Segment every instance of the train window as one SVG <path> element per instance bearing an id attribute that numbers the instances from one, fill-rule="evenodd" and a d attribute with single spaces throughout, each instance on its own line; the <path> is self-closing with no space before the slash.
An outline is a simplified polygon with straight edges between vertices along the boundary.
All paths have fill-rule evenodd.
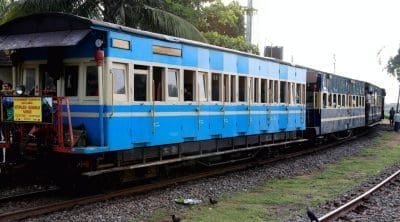
<path id="1" fill-rule="evenodd" d="M 260 101 L 260 79 L 258 78 L 254 78 L 254 101 L 255 103 L 259 103 Z"/>
<path id="2" fill-rule="evenodd" d="M 254 79 L 251 77 L 247 78 L 249 79 L 248 91 L 247 91 L 249 95 L 248 97 L 248 101 L 253 102 L 254 102 Z"/>
<path id="3" fill-rule="evenodd" d="M 198 91 L 199 93 L 198 97 L 199 101 L 207 101 L 207 73 L 203 72 L 199 72 L 198 75 Z"/>
<path id="4" fill-rule="evenodd" d="M 291 99 L 290 103 L 293 104 L 297 103 L 296 102 L 296 94 L 297 92 L 296 88 L 296 84 L 295 83 L 291 83 Z"/>
<path id="5" fill-rule="evenodd" d="M 224 97 L 223 100 L 225 102 L 229 102 L 230 100 L 229 96 L 230 94 L 229 90 L 231 87 L 229 86 L 230 82 L 229 78 L 231 77 L 228 75 L 224 75 L 223 87 L 224 91 L 223 96 Z"/>
<path id="6" fill-rule="evenodd" d="M 78 82 L 79 66 L 65 66 L 64 71 L 64 95 L 74 97 L 78 95 Z"/>
<path id="7" fill-rule="evenodd" d="M 112 68 L 113 80 L 113 93 L 115 94 L 122 95 L 126 93 L 126 67 L 125 65 L 113 64 L 114 67 Z"/>
<path id="8" fill-rule="evenodd" d="M 277 103 L 279 102 L 279 82 L 278 80 L 274 80 L 274 85 L 273 83 L 274 87 L 273 86 L 274 93 L 273 93 L 274 95 L 274 101 L 272 102 Z"/>
<path id="9" fill-rule="evenodd" d="M 268 93 L 269 97 L 268 98 L 268 103 L 273 103 L 274 101 L 274 82 L 273 80 L 269 80 L 268 87 Z"/>
<path id="10" fill-rule="evenodd" d="M 302 102 L 302 85 L 300 84 L 296 84 L 296 88 L 295 99 L 296 104 L 301 104 Z"/>
<path id="11" fill-rule="evenodd" d="M 184 101 L 194 101 L 194 87 L 192 86 L 196 85 L 194 83 L 194 76 L 195 72 L 194 71 L 184 70 Z"/>
<path id="12" fill-rule="evenodd" d="M 148 86 L 147 81 L 147 76 L 148 72 L 147 69 L 136 69 L 140 67 L 137 67 L 135 64 L 134 77 L 134 101 L 146 101 L 147 99 L 147 91 L 148 93 L 147 86 Z"/>
<path id="13" fill-rule="evenodd" d="M 323 99 L 322 103 L 324 108 L 326 108 L 328 104 L 327 101 L 327 93 L 323 93 L 322 101 Z"/>
<path id="14" fill-rule="evenodd" d="M 352 96 L 352 107 L 356 107 L 356 96 Z"/>
<path id="15" fill-rule="evenodd" d="M 267 91 L 268 93 L 268 80 L 264 79 L 261 79 L 261 103 L 266 103 L 268 100 Z"/>
<path id="16" fill-rule="evenodd" d="M 239 85 L 238 83 L 239 91 L 238 89 L 239 93 L 239 96 L 238 101 L 241 102 L 245 102 L 246 100 L 245 95 L 246 97 L 246 92 L 245 94 L 246 88 L 246 77 L 240 76 L 239 77 Z"/>
<path id="17" fill-rule="evenodd" d="M 24 84 L 26 88 L 27 94 L 30 95 L 35 95 L 35 88 L 36 84 L 35 73 L 35 69 L 33 68 L 28 68 L 24 70 Z"/>
<path id="18" fill-rule="evenodd" d="M 280 98 L 279 102 L 282 103 L 287 103 L 288 92 L 287 91 L 287 82 L 283 81 L 281 81 L 280 84 Z"/>
<path id="19" fill-rule="evenodd" d="M 361 103 L 364 108 L 365 106 L 365 97 L 364 98 L 363 96 L 361 101 L 363 102 Z"/>
<path id="20" fill-rule="evenodd" d="M 306 85 L 304 84 L 300 85 L 302 86 L 301 97 L 302 104 L 306 104 L 306 99 L 305 95 L 306 93 Z"/>
<path id="21" fill-rule="evenodd" d="M 333 94 L 333 101 L 332 105 L 335 109 L 337 106 L 337 94 Z"/>
<path id="22" fill-rule="evenodd" d="M 169 100 L 178 100 L 178 80 L 179 76 L 178 75 L 179 71 L 174 69 L 168 69 L 167 82 L 168 96 Z"/>
<path id="23" fill-rule="evenodd" d="M 212 73 L 211 90 L 211 95 L 212 101 L 220 101 L 221 97 L 220 96 L 220 87 L 221 75 L 219 74 Z"/>
<path id="24" fill-rule="evenodd" d="M 163 74 L 165 69 L 160 67 L 153 67 L 153 78 L 152 82 L 153 88 L 153 101 L 163 101 L 163 94 L 164 96 L 163 87 Z"/>
<path id="25" fill-rule="evenodd" d="M 330 107 L 332 107 L 332 94 L 328 94 L 328 98 L 327 102 L 328 102 L 327 106 Z"/>
<path id="26" fill-rule="evenodd" d="M 86 69 L 86 90 L 85 95 L 88 96 L 97 96 L 99 95 L 98 82 L 98 71 L 97 66 L 87 66 Z"/>
<path id="27" fill-rule="evenodd" d="M 230 93 L 231 91 L 230 100 L 231 102 L 235 102 L 237 101 L 236 98 L 237 85 L 236 80 L 236 76 L 232 75 L 231 78 L 230 84 L 231 82 L 230 89 L 231 87 Z"/>

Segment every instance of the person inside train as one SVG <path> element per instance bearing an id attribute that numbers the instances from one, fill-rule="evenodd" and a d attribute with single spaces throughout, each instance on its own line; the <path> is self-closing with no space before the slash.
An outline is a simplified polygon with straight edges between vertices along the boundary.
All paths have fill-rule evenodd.
<path id="1" fill-rule="evenodd" d="M 2 95 L 6 95 L 7 96 L 12 95 L 12 84 L 10 83 L 3 83 L 2 88 Z"/>
<path id="2" fill-rule="evenodd" d="M 393 126 L 394 122 L 394 118 L 395 112 L 394 107 L 391 107 L 390 112 L 389 110 L 389 114 L 390 126 Z"/>

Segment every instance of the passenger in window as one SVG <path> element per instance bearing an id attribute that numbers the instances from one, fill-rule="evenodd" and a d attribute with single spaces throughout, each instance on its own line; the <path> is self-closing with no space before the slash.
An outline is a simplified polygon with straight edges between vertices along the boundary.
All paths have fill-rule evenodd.
<path id="1" fill-rule="evenodd" d="M 10 83 L 6 83 L 2 84 L 2 95 L 8 96 L 13 95 L 12 88 L 12 84 Z"/>

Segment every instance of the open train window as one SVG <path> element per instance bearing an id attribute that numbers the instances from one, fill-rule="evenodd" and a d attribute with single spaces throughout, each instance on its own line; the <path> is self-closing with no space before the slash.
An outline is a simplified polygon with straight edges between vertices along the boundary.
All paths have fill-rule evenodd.
<path id="1" fill-rule="evenodd" d="M 230 79 L 230 84 L 231 82 L 230 89 L 231 87 L 230 94 L 231 94 L 230 99 L 231 102 L 235 102 L 237 101 L 236 97 L 237 87 L 236 78 L 238 78 L 234 75 L 232 75 Z"/>
<path id="2" fill-rule="evenodd" d="M 167 78 L 168 100 L 172 100 L 177 101 L 179 97 L 179 90 L 178 92 L 179 84 L 178 85 L 179 77 L 179 70 L 172 69 L 168 69 L 167 76 Z"/>
<path id="3" fill-rule="evenodd" d="M 239 82 L 238 86 L 239 96 L 238 101 L 241 102 L 245 102 L 246 100 L 246 77 L 240 76 L 239 77 Z"/>
<path id="4" fill-rule="evenodd" d="M 327 93 L 323 93 L 323 94 L 322 100 L 323 108 L 326 108 L 328 104 L 327 100 L 328 102 Z"/>
<path id="5" fill-rule="evenodd" d="M 288 82 L 282 81 L 280 83 L 280 97 L 279 102 L 282 103 L 286 103 L 287 91 L 287 87 L 286 89 L 287 83 Z"/>
<path id="6" fill-rule="evenodd" d="M 153 72 L 152 77 L 153 77 L 152 81 L 153 95 L 153 101 L 163 101 L 164 95 L 164 93 L 163 88 L 164 90 L 163 83 L 163 75 L 165 68 L 159 67 L 153 67 Z"/>
<path id="7" fill-rule="evenodd" d="M 147 101 L 148 95 L 147 97 L 148 91 L 147 87 L 148 87 L 147 81 L 148 77 L 148 67 L 139 66 L 135 65 L 134 68 L 134 101 Z"/>
<path id="8" fill-rule="evenodd" d="M 272 81 L 274 82 L 273 86 L 274 94 L 273 92 L 274 96 L 274 101 L 272 102 L 277 103 L 279 102 L 279 81 L 277 80 Z"/>
<path id="9" fill-rule="evenodd" d="M 256 103 L 260 103 L 260 79 L 258 78 L 254 78 L 254 102 Z"/>
<path id="10" fill-rule="evenodd" d="M 221 75 L 220 74 L 212 73 L 211 88 L 211 95 L 212 101 L 221 101 L 220 90 Z"/>
<path id="11" fill-rule="evenodd" d="M 352 96 L 352 107 L 355 107 L 356 105 L 356 96 Z"/>
<path id="12" fill-rule="evenodd" d="M 205 72 L 198 72 L 198 100 L 201 101 L 207 101 L 207 73 Z"/>
<path id="13" fill-rule="evenodd" d="M 85 87 L 86 85 L 85 94 L 86 96 L 91 97 L 97 96 L 99 95 L 98 76 L 98 71 L 97 66 L 87 66 L 86 69 L 86 82 Z"/>
<path id="14" fill-rule="evenodd" d="M 267 103 L 268 99 L 268 80 L 264 79 L 261 79 L 261 103 Z"/>
<path id="15" fill-rule="evenodd" d="M 194 80 L 195 72 L 193 71 L 188 70 L 184 70 L 184 101 L 194 101 L 194 84 L 195 86 Z"/>
<path id="16" fill-rule="evenodd" d="M 365 108 L 365 97 L 362 97 L 361 103 L 363 108 L 364 106 Z"/>
<path id="17" fill-rule="evenodd" d="M 248 88 L 248 91 L 247 91 L 249 95 L 248 97 L 248 101 L 250 102 L 254 102 L 254 78 L 250 77 L 248 78 L 249 84 L 247 88 Z"/>
<path id="18" fill-rule="evenodd" d="M 223 87 L 224 91 L 223 96 L 224 97 L 223 100 L 224 102 L 228 102 L 230 101 L 229 94 L 230 96 L 230 92 L 229 91 L 231 87 L 229 86 L 230 82 L 229 78 L 231 77 L 228 75 L 224 75 Z"/>
<path id="19" fill-rule="evenodd" d="M 328 97 L 327 104 L 328 102 L 327 106 L 329 107 L 332 107 L 332 94 L 328 93 Z"/>
<path id="20" fill-rule="evenodd" d="M 337 94 L 333 94 L 333 98 L 332 107 L 336 108 L 338 104 L 337 103 Z"/>
<path id="21" fill-rule="evenodd" d="M 290 92 L 290 104 L 295 104 L 296 102 L 296 84 L 294 83 L 290 83 L 291 87 L 289 88 L 291 89 Z"/>
<path id="22" fill-rule="evenodd" d="M 65 66 L 64 71 L 64 94 L 65 96 L 74 97 L 78 96 L 78 82 L 79 66 Z"/>
<path id="23" fill-rule="evenodd" d="M 302 85 L 300 84 L 296 84 L 296 88 L 295 99 L 295 103 L 297 104 L 301 104 L 302 102 Z"/>
<path id="24" fill-rule="evenodd" d="M 273 80 L 269 80 L 268 87 L 268 94 L 269 96 L 268 101 L 269 103 L 273 103 L 274 101 L 274 82 Z"/>

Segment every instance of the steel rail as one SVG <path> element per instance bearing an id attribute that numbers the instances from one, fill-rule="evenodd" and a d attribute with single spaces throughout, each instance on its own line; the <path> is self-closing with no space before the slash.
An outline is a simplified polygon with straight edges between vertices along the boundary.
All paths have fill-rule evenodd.
<path id="1" fill-rule="evenodd" d="M 283 160 L 305 155 L 319 151 L 351 141 L 359 137 L 358 136 L 354 136 L 345 140 L 338 141 L 334 143 L 322 145 L 311 149 L 307 149 L 264 160 L 253 161 L 218 169 L 213 169 L 210 171 L 204 172 L 172 179 L 167 179 L 155 184 L 147 184 L 138 186 L 115 191 L 110 193 L 93 195 L 60 202 L 37 207 L 0 214 L 0 222 L 7 221 L 19 220 L 30 217 L 37 216 L 53 212 L 71 208 L 78 205 L 85 205 L 97 202 L 125 196 L 130 196 L 155 190 L 190 181 L 208 177 L 220 175 L 257 166 L 269 164 Z M 361 134 L 365 135 L 368 131 Z"/>
<path id="2" fill-rule="evenodd" d="M 333 221 L 337 219 L 358 206 L 363 202 L 365 198 L 369 196 L 374 192 L 390 181 L 395 177 L 400 174 L 400 170 L 399 170 L 384 180 L 380 183 L 361 195 L 348 202 L 347 203 L 332 211 L 317 219 L 321 222 Z"/>

